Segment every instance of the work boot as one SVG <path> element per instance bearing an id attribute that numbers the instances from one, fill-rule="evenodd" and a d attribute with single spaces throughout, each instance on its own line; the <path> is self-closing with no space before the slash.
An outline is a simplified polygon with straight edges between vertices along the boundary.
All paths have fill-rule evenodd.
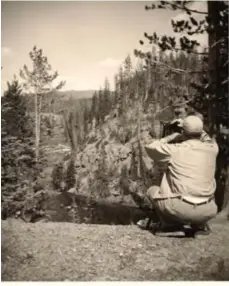
<path id="1" fill-rule="evenodd" d="M 142 229 L 147 230 L 149 230 L 151 228 L 152 220 L 150 218 L 147 218 L 143 219 L 137 222 L 137 226 Z"/>
<path id="2" fill-rule="evenodd" d="M 210 234 L 212 232 L 210 226 L 209 227 L 208 223 L 204 223 L 202 224 L 192 224 L 191 226 L 193 233 L 194 238 L 197 238 L 201 236 L 206 236 Z"/>
<path id="3" fill-rule="evenodd" d="M 175 224 L 177 225 L 167 225 L 160 222 L 161 223 L 158 223 L 154 224 L 151 228 L 152 231 L 155 236 L 166 237 L 185 237 L 186 235 L 185 228 L 181 225 Z"/>

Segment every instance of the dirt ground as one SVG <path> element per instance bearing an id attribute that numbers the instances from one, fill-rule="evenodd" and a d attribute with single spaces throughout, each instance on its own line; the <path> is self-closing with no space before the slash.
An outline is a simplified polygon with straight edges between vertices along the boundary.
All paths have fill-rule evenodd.
<path id="1" fill-rule="evenodd" d="M 126 281 L 179 280 L 229 280 L 229 223 L 226 219 L 218 218 L 211 222 L 213 233 L 209 236 L 200 239 L 186 238 L 162 238 L 153 236 L 150 232 L 141 230 L 133 225 L 128 226 L 108 225 L 93 225 L 66 223 L 44 223 L 28 224 L 12 219 L 2 222 L 2 281 L 115 281 L 119 280 Z"/>

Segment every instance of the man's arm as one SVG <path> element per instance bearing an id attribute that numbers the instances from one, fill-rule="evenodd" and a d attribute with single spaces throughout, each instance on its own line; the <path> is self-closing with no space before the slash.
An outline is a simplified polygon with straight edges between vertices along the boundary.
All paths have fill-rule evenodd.
<path id="1" fill-rule="evenodd" d="M 146 151 L 149 157 L 155 161 L 155 162 L 162 163 L 167 163 L 169 162 L 171 158 L 171 154 L 176 151 L 177 147 L 175 144 L 168 144 L 169 140 L 173 140 L 176 135 L 177 137 L 179 133 L 176 133 L 166 137 L 160 140 L 157 140 L 150 144 L 145 146 Z"/>
<path id="2" fill-rule="evenodd" d="M 153 140 L 152 138 L 148 139 L 149 138 L 144 138 L 145 144 L 148 145 L 149 145 L 155 142 L 168 143 L 169 143 L 173 141 L 179 139 L 177 140 L 182 139 L 182 134 L 181 134 L 177 132 L 160 139 L 155 139 Z"/>
<path id="3" fill-rule="evenodd" d="M 174 133 L 165 137 L 160 140 L 162 143 L 169 143 L 175 140 L 182 138 L 182 134 L 181 134 L 177 132 Z"/>

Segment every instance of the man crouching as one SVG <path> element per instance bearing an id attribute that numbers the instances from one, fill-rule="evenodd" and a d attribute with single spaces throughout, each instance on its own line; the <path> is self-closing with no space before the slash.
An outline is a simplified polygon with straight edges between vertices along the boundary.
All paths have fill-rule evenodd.
<path id="1" fill-rule="evenodd" d="M 180 126 L 182 129 L 182 133 L 175 133 L 160 140 L 157 140 L 145 147 L 147 154 L 151 158 L 160 166 L 164 166 L 164 172 L 161 184 L 160 186 L 153 186 L 148 189 L 145 199 L 151 202 L 153 208 L 159 216 L 160 223 L 154 226 L 154 233 L 160 235 L 175 231 L 186 225 L 190 226 L 194 234 L 209 234 L 209 230 L 207 222 L 217 214 L 217 207 L 214 200 L 214 193 L 216 189 L 215 175 L 216 165 L 216 159 L 218 152 L 218 147 L 215 141 L 210 138 L 203 130 L 203 122 L 198 116 L 187 116 L 184 120 L 180 120 Z M 168 144 L 177 140 L 182 143 Z"/>

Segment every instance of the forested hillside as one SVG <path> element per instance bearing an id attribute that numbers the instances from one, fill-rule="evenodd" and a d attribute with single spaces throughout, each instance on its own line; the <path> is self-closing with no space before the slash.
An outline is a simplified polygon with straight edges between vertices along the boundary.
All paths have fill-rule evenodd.
<path id="1" fill-rule="evenodd" d="M 228 198 L 228 109 L 228 56 L 226 52 L 228 45 L 227 24 L 228 6 L 223 2 L 217 3 L 217 12 L 208 2 L 208 11 L 202 13 L 207 15 L 200 21 L 195 20 L 195 12 L 188 9 L 184 1 L 178 1 L 174 4 L 164 1 L 158 6 L 154 4 L 145 10 L 165 9 L 180 10 L 188 14 L 189 20 L 171 21 L 174 32 L 178 33 L 178 38 L 161 35 L 144 33 L 145 38 L 153 47 L 147 52 L 135 49 L 132 56 L 138 57 L 137 63 L 134 67 L 128 54 L 114 76 L 115 88 L 111 91 L 109 80 L 105 80 L 103 88 L 97 91 L 73 92 L 66 93 L 59 90 L 65 83 L 61 82 L 55 87 L 50 88 L 52 81 L 58 77 L 57 71 L 50 75 L 50 67 L 43 51 L 34 47 L 30 55 L 34 69 L 30 72 L 26 66 L 20 74 L 26 85 L 38 92 L 23 97 L 24 91 L 15 79 L 3 98 L 2 112 L 3 128 L 3 163 L 2 167 L 3 179 L 3 205 L 7 207 L 19 196 L 23 202 L 28 192 L 32 198 L 38 190 L 64 192 L 74 189 L 75 193 L 82 194 L 96 199 L 101 198 L 113 202 L 134 204 L 126 189 L 126 179 L 136 181 L 143 192 L 157 179 L 157 171 L 152 160 L 145 155 L 144 146 L 149 141 L 162 136 L 162 121 L 166 122 L 174 118 L 171 107 L 175 102 L 182 101 L 188 103 L 190 112 L 200 112 L 204 117 L 205 126 L 210 135 L 215 137 L 220 147 L 216 174 L 218 185 L 216 196 L 219 210 L 226 205 Z M 200 48 L 198 42 L 187 38 L 188 36 L 207 32 L 209 39 L 209 48 Z M 19 122 L 27 125 L 28 140 L 24 143 L 26 137 L 18 126 Z M 19 203 L 20 207 L 10 206 L 11 212 L 21 213 L 23 203 Z M 11 116 L 12 112 L 23 118 L 12 123 Z M 16 175 L 23 169 L 25 179 L 21 179 Z M 18 112 L 19 103 L 23 105 L 23 114 Z M 18 150 L 20 150 L 20 163 L 12 164 L 18 160 Z M 9 143 L 15 152 L 9 154 Z M 29 167 L 35 170 L 30 174 Z M 140 40 L 140 44 L 144 46 L 144 41 Z M 34 73 L 38 84 L 34 81 Z"/>
<path id="2" fill-rule="evenodd" d="M 176 69 L 195 70 L 204 71 L 204 58 L 198 55 L 187 55 L 183 52 L 173 53 L 174 52 L 157 54 L 155 50 L 148 54 L 153 60 L 145 61 L 140 58 L 136 69 L 132 68 L 131 57 L 127 56 L 115 77 L 115 91 L 111 93 L 108 82 L 103 89 L 93 94 L 91 109 L 81 115 L 75 113 L 70 116 L 72 122 L 69 126 L 76 124 L 78 128 L 68 128 L 74 152 L 69 162 L 73 161 L 77 169 L 75 176 L 78 191 L 103 197 L 118 196 L 123 199 L 126 191 L 122 188 L 122 178 L 127 177 L 137 181 L 145 188 L 149 187 L 152 183 L 154 171 L 153 162 L 144 154 L 144 143 L 151 139 L 161 137 L 161 131 L 160 120 L 167 121 L 172 120 L 171 103 L 175 100 L 189 100 L 197 94 L 196 88 L 192 87 L 191 82 L 199 84 L 204 73 L 189 74 L 181 73 L 169 73 L 165 66 L 156 64 L 155 62 L 165 62 L 172 68 Z M 66 184 L 66 190 L 74 186 Z"/>

